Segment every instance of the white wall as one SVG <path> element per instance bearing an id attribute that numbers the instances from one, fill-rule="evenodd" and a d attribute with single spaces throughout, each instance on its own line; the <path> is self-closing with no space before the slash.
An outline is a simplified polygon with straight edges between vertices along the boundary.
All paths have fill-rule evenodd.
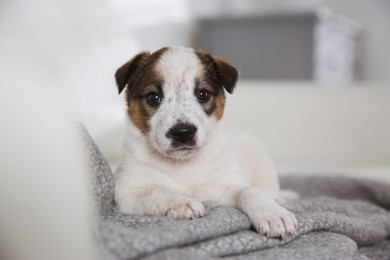
<path id="1" fill-rule="evenodd" d="M 347 172 L 368 177 L 377 176 L 385 178 L 390 181 L 390 89 L 388 84 L 366 84 L 352 87 L 343 85 L 324 88 L 305 82 L 278 82 L 240 81 L 235 93 L 227 96 L 227 107 L 224 119 L 225 124 L 236 133 L 249 133 L 255 135 L 264 143 L 275 162 L 278 169 L 285 172 L 318 172 L 337 173 Z"/>

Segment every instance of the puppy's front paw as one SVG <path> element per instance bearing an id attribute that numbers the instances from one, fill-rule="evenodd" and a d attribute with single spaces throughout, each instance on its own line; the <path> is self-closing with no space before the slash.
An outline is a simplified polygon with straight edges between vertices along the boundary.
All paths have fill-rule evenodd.
<path id="1" fill-rule="evenodd" d="M 206 214 L 206 211 L 202 203 L 196 200 L 188 199 L 184 199 L 181 201 L 176 203 L 171 207 L 167 210 L 166 215 L 167 216 L 178 220 L 191 219 L 202 217 Z"/>
<path id="2" fill-rule="evenodd" d="M 257 232 L 268 237 L 284 237 L 287 235 L 291 235 L 296 229 L 297 225 L 297 221 L 293 213 L 290 212 L 284 208 L 278 205 L 275 205 L 262 209 L 262 212 L 258 212 L 253 216 L 251 218 L 252 223 L 254 227 Z"/>

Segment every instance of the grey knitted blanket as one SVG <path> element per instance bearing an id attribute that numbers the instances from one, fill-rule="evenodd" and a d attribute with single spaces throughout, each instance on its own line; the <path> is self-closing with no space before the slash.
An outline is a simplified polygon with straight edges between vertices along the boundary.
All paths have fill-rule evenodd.
<path id="1" fill-rule="evenodd" d="M 271 239 L 259 235 L 252 230 L 248 218 L 239 210 L 210 203 L 206 204 L 209 214 L 199 219 L 184 221 L 176 221 L 165 217 L 124 215 L 115 211 L 114 198 L 114 183 L 112 171 L 85 129 L 81 128 L 88 158 L 92 187 L 96 200 L 96 204 L 99 214 L 99 224 L 98 235 L 101 247 L 101 259 L 212 259 L 222 257 L 233 259 L 390 259 L 390 185 L 373 181 L 334 177 L 281 177 L 281 187 L 295 190 L 300 193 L 301 199 L 288 203 L 287 208 L 296 214 L 299 224 L 297 232 L 284 239 Z"/>

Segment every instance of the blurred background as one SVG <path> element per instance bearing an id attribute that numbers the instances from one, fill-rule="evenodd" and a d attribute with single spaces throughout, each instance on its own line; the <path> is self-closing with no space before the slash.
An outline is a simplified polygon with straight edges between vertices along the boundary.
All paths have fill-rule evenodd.
<path id="1" fill-rule="evenodd" d="M 0 188 L 0 259 L 94 259 L 94 243 L 89 231 L 93 222 L 83 166 L 80 160 L 82 155 L 69 122 L 78 121 L 85 125 L 115 171 L 120 153 L 126 117 L 124 95 L 118 95 L 114 77 L 115 70 L 141 50 L 153 51 L 167 45 L 179 45 L 202 49 L 227 59 L 238 68 L 241 77 L 234 94 L 228 96 L 226 112 L 222 122 L 234 133 L 249 133 L 258 137 L 267 148 L 281 174 L 297 174 L 346 175 L 390 181 L 390 0 L 141 0 L 0 0 Z"/>
<path id="2" fill-rule="evenodd" d="M 2 0 L 0 4 L 0 69 L 12 82 L 16 78 L 45 85 L 60 92 L 57 98 L 63 100 L 72 118 L 85 124 L 115 169 L 120 150 L 125 114 L 124 96 L 118 96 L 113 75 L 118 67 L 142 50 L 155 50 L 167 45 L 179 45 L 203 49 L 227 59 L 238 68 L 241 77 L 235 94 L 229 97 L 224 123 L 235 132 L 249 132 L 259 137 L 269 150 L 281 172 L 344 172 L 359 176 L 371 176 L 390 179 L 390 76 L 390 1 L 385 0 L 164 0 L 127 1 L 123 0 L 16 0 Z M 1 85 L 6 96 L 8 84 Z"/>

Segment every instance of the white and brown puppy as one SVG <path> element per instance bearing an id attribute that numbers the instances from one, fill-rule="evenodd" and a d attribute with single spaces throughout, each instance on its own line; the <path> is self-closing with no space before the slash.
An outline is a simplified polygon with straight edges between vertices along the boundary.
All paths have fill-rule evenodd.
<path id="1" fill-rule="evenodd" d="M 118 69 L 115 75 L 120 94 L 126 87 L 126 98 L 128 109 L 128 126 L 124 142 L 124 149 L 119 167 L 116 173 L 116 202 L 121 212 L 140 215 L 164 215 L 177 219 L 189 219 L 201 217 L 206 214 L 202 201 L 213 201 L 238 208 L 249 217 L 254 227 L 259 233 L 272 237 L 286 236 L 295 230 L 297 223 L 293 214 L 282 207 L 275 200 L 279 195 L 279 185 L 276 172 L 270 159 L 258 142 L 248 137 L 239 137 L 234 140 L 223 134 L 217 125 L 223 115 L 225 100 L 225 91 L 232 93 L 238 77 L 237 70 L 227 62 L 217 57 L 204 52 L 182 47 L 165 47 L 153 53 L 142 52 Z"/>

